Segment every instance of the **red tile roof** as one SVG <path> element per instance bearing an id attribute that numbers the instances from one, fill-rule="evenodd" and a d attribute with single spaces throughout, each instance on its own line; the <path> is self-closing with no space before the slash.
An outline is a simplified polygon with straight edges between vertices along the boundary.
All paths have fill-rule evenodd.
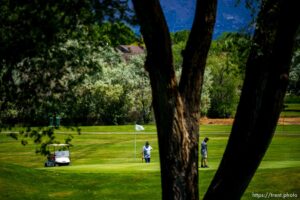
<path id="1" fill-rule="evenodd" d="M 116 47 L 117 50 L 125 54 L 129 54 L 133 55 L 137 54 L 141 54 L 145 53 L 145 50 L 143 46 L 127 45 L 120 45 Z"/>

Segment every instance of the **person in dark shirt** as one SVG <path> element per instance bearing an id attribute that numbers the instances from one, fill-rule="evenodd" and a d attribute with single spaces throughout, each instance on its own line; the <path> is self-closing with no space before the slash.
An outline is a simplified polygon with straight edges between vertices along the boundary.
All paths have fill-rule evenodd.
<path id="1" fill-rule="evenodd" d="M 207 137 L 205 137 L 201 144 L 201 167 L 204 168 L 208 168 L 207 162 L 208 152 L 207 147 L 207 143 L 209 140 L 209 138 Z"/>

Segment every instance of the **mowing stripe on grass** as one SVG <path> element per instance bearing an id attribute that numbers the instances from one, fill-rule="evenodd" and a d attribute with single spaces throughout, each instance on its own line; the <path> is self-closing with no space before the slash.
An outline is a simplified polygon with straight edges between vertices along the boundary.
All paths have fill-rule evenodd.
<path id="1" fill-rule="evenodd" d="M 82 165 L 78 165 L 63 167 L 38 168 L 38 169 L 48 171 L 52 171 L 70 173 L 128 173 L 151 172 L 159 172 L 160 168 L 158 163 L 152 163 L 148 164 L 142 163 L 122 163 L 118 164 L 96 164 Z M 259 169 L 272 169 L 289 168 L 300 167 L 300 161 L 263 161 L 259 167 Z M 218 166 L 219 163 L 215 162 L 211 162 L 209 168 L 200 168 L 201 172 L 203 170 L 216 170 Z"/>
<path id="2" fill-rule="evenodd" d="M 53 171 L 71 173 L 128 173 L 149 172 L 158 172 L 160 171 L 159 164 L 157 163 L 152 163 L 148 164 L 144 163 L 121 163 L 119 164 L 98 164 L 78 165 L 62 167 L 60 167 L 38 168 L 38 169 L 48 171 Z"/>
<path id="3" fill-rule="evenodd" d="M 290 161 L 262 161 L 259 167 L 259 169 L 275 169 L 292 168 L 299 168 L 300 166 L 300 161 L 292 161 L 288 160 Z M 216 170 L 218 167 L 219 163 L 215 162 L 210 162 L 209 168 L 200 168 L 200 170 Z"/>

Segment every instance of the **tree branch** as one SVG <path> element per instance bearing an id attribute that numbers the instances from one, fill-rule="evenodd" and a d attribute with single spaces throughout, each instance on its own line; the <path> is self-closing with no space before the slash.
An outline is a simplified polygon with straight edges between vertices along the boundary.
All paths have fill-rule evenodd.
<path id="1" fill-rule="evenodd" d="M 168 75 L 170 69 L 174 71 L 172 64 L 172 59 L 171 40 L 168 28 L 162 9 L 158 0 L 145 1 L 137 0 L 133 0 L 133 4 L 141 27 L 141 32 L 143 36 L 146 45 L 147 51 L 147 60 L 146 64 L 147 64 L 146 68 L 148 71 L 153 70 L 158 70 L 165 75 Z M 160 59 L 153 59 L 155 58 L 162 58 Z"/>
<path id="2" fill-rule="evenodd" d="M 145 65 L 145 67 L 149 74 L 152 91 L 153 104 L 157 127 L 162 127 L 170 130 L 172 126 L 172 121 L 174 114 L 174 110 L 177 93 L 177 86 L 175 76 L 175 72 L 173 66 L 172 57 L 171 40 L 166 21 L 164 17 L 162 9 L 158 0 L 145 1 L 137 0 L 133 0 L 134 8 L 141 27 L 141 30 L 147 50 L 147 55 Z M 167 111 L 164 113 L 158 112 L 163 108 Z"/>
<path id="3" fill-rule="evenodd" d="M 147 55 L 145 65 L 146 69 L 149 73 L 150 80 L 152 91 L 153 106 L 158 129 L 158 133 L 169 135 L 163 130 L 169 130 L 171 135 L 172 124 L 173 125 L 174 110 L 176 103 L 176 96 L 178 96 L 177 86 L 175 76 L 172 59 L 171 40 L 168 28 L 163 13 L 162 9 L 158 0 L 145 1 L 137 0 L 133 0 L 134 8 L 141 27 L 141 31 L 147 48 Z"/>
<path id="4" fill-rule="evenodd" d="M 191 32 L 185 49 L 183 52 L 183 56 L 182 73 L 179 88 L 181 95 L 184 99 L 185 104 L 189 106 L 189 110 L 190 114 L 199 113 L 200 95 L 202 87 L 205 67 L 208 53 L 211 42 L 214 25 L 215 24 L 217 4 L 217 0 L 197 0 L 196 11 L 194 20 Z M 199 118 L 199 115 L 194 117 Z"/>

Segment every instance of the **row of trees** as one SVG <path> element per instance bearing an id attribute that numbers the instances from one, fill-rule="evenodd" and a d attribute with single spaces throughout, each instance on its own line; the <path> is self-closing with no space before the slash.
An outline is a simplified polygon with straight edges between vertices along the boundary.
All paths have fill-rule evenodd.
<path id="1" fill-rule="evenodd" d="M 20 62 L 15 64 L 19 67 L 13 71 L 13 80 L 15 87 L 20 88 L 20 107 L 15 101 L 11 101 L 6 104 L 6 109 L 1 112 L 1 121 L 7 123 L 30 123 L 42 125 L 47 125 L 49 118 L 53 113 L 57 113 L 63 120 L 63 124 L 120 124 L 136 122 L 147 123 L 153 120 L 151 105 L 151 94 L 149 82 L 147 75 L 144 71 L 144 55 L 136 55 L 126 60 L 110 45 L 99 45 L 84 37 L 79 38 L 77 34 L 77 37 L 51 46 L 45 54 L 25 58 Z M 242 74 L 237 62 L 232 58 L 240 58 L 240 51 L 230 52 L 240 46 L 233 43 L 235 37 L 247 41 L 246 37 L 236 34 L 227 34 L 213 42 L 208 61 L 208 68 L 205 74 L 205 79 L 202 97 L 202 114 L 211 117 L 227 117 L 231 115 L 236 106 L 239 89 L 242 81 Z M 182 46 L 186 41 L 187 37 L 181 37 L 188 31 L 182 31 L 174 34 L 173 47 L 175 54 L 175 65 L 180 66 Z M 177 66 L 177 75 L 181 73 Z M 37 85 L 43 85 L 43 88 L 38 88 Z"/>
<path id="2" fill-rule="evenodd" d="M 5 123 L 21 123 L 40 125 L 48 125 L 50 117 L 55 113 L 61 117 L 65 125 L 70 124 L 123 124 L 129 122 L 142 121 L 146 123 L 152 120 L 151 109 L 151 102 L 149 82 L 146 74 L 143 69 L 144 55 L 138 55 L 127 61 L 113 48 L 109 46 L 95 46 L 85 41 L 73 40 L 69 40 L 50 50 L 47 60 L 42 57 L 27 58 L 18 63 L 19 69 L 24 69 L 22 73 L 18 70 L 14 71 L 13 79 L 16 86 L 22 88 L 21 94 L 23 99 L 20 106 L 14 101 L 6 103 L 6 109 L 1 112 L 1 120 Z M 41 81 L 48 88 L 41 89 L 36 87 Z M 53 68 L 60 69 L 55 72 Z M 46 67 L 43 71 L 39 69 Z"/>
<path id="3" fill-rule="evenodd" d="M 32 3 L 21 3 L 13 1 L 0 1 L 0 20 L 3 25 L 0 29 L 0 58 L 1 62 L 0 79 L 0 90 L 1 94 L 0 103 L 1 112 L 0 116 L 1 124 L 12 124 L 19 123 L 45 125 L 49 123 L 49 116 L 56 112 L 62 118 L 64 124 L 122 124 L 137 121 L 147 123 L 154 120 L 151 110 L 151 96 L 149 81 L 147 75 L 143 70 L 144 56 L 137 56 L 126 62 L 113 48 L 121 44 L 128 44 L 141 42 L 135 34 L 124 22 L 128 24 L 134 24 L 135 20 L 127 4 L 113 1 L 108 1 L 101 3 L 97 1 L 85 1 L 77 2 L 66 0 L 62 3 L 39 1 Z M 202 116 L 217 117 L 228 117 L 232 115 L 236 106 L 243 77 L 243 69 L 249 41 L 247 36 L 238 34 L 226 34 L 217 40 L 213 41 L 209 56 L 202 96 Z M 172 35 L 175 68 L 177 76 L 181 75 L 182 52 L 190 31 L 180 31 Z"/>
<path id="4" fill-rule="evenodd" d="M 151 105 L 151 94 L 148 76 L 144 70 L 145 55 L 137 55 L 125 60 L 122 55 L 114 49 L 112 44 L 99 45 L 89 38 L 93 33 L 87 31 L 77 28 L 76 32 L 87 32 L 73 38 L 51 46 L 45 54 L 25 58 L 20 62 L 15 64 L 19 67 L 13 71 L 13 80 L 16 87 L 20 88 L 22 110 L 14 100 L 6 104 L 6 109 L 1 112 L 1 120 L 5 123 L 30 123 L 40 125 L 47 125 L 53 113 L 57 113 L 63 120 L 63 124 L 121 124 L 137 122 L 146 123 L 153 121 L 153 117 Z M 201 115 L 215 118 L 222 117 L 231 117 L 235 111 L 244 77 L 246 58 L 249 52 L 250 40 L 249 35 L 234 33 L 225 33 L 211 44 L 205 74 L 201 102 Z M 187 40 L 189 31 L 180 31 L 172 34 L 174 57 L 174 63 L 178 77 L 181 72 L 180 66 L 182 62 L 181 53 Z M 291 92 L 296 93 L 299 80 L 299 65 L 297 61 L 300 51 L 295 51 L 294 61 L 291 73 L 293 78 L 290 84 Z M 132 40 L 133 32 L 129 32 L 128 40 L 124 40 L 123 34 L 121 40 L 113 39 L 112 43 L 130 43 L 138 39 Z M 116 25 L 105 22 L 104 27 Z M 31 108 L 37 99 L 40 103 Z M 44 85 L 43 89 L 36 88 L 40 84 Z M 129 29 L 123 23 L 124 30 Z M 26 108 L 27 104 L 30 112 Z"/>
<path id="5" fill-rule="evenodd" d="M 244 78 L 246 58 L 249 52 L 250 40 L 250 36 L 246 34 L 234 33 L 225 33 L 212 42 L 207 61 L 207 65 L 205 73 L 201 100 L 201 115 L 213 118 L 221 118 L 232 117 L 237 105 L 242 83 Z M 182 60 L 181 53 L 185 46 L 189 32 L 190 31 L 182 31 L 171 34 L 173 43 L 173 47 L 175 66 L 176 70 L 180 72 Z"/>
<path id="6" fill-rule="evenodd" d="M 245 76 L 245 69 L 247 58 L 249 54 L 251 43 L 251 38 L 249 34 L 237 33 L 223 33 L 220 37 L 212 41 L 207 61 L 207 64 L 205 74 L 201 99 L 201 115 L 213 118 L 222 118 L 233 117 L 237 106 L 241 91 L 241 89 Z M 300 46 L 299 44 L 300 38 L 296 38 L 295 47 L 291 64 L 290 79 L 287 90 L 287 95 L 294 96 L 300 96 L 300 66 L 299 62 L 300 54 Z M 190 31 L 180 31 L 175 33 L 171 33 L 171 36 L 173 44 L 172 46 L 176 71 L 180 74 L 182 59 L 181 53 L 185 46 Z"/>
<path id="7" fill-rule="evenodd" d="M 0 20 L 3 25 L 0 29 L 0 57 L 1 61 L 0 80 L 0 90 L 1 94 L 0 103 L 1 112 L 0 117 L 2 124 L 28 123 L 46 125 L 51 114 L 56 113 L 60 115 L 66 124 L 120 124 L 136 122 L 147 123 L 154 120 L 151 108 L 151 96 L 149 81 L 147 75 L 143 70 L 144 56 L 136 56 L 129 60 L 125 61 L 120 54 L 112 49 L 118 45 L 137 43 L 141 42 L 136 35 L 124 22 L 134 24 L 135 20 L 126 4 L 109 1 L 102 3 L 98 1 L 83 1 L 77 3 L 67 0 L 62 4 L 42 1 L 34 4 L 22 3 L 17 3 L 13 1 L 0 1 Z M 222 117 L 233 117 L 236 108 L 244 77 L 246 59 L 249 53 L 250 39 L 249 35 L 234 33 L 225 33 L 211 44 L 205 74 L 201 102 L 201 115 L 215 118 Z M 189 35 L 190 31 L 181 31 L 171 34 L 175 69 L 178 78 L 181 73 L 182 53 Z M 300 78 L 299 61 L 299 44 L 298 49 L 294 54 L 288 92 L 298 95 Z M 72 10 L 65 9 L 72 4 Z M 103 21 L 105 15 L 108 20 Z"/>

